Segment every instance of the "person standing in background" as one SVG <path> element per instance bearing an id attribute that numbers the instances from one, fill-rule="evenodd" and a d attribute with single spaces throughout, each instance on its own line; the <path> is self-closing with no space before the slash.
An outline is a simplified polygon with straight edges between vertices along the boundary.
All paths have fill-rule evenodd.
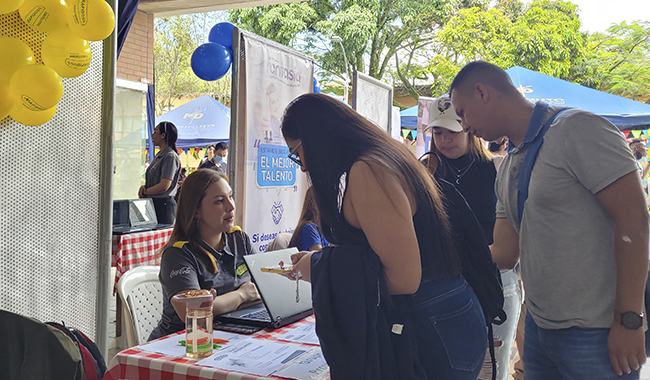
<path id="1" fill-rule="evenodd" d="M 437 158 L 440 160 L 434 173 L 435 178 L 441 178 L 453 184 L 465 199 L 476 216 L 481 226 L 488 245 L 493 243 L 493 230 L 496 217 L 496 195 L 494 189 L 496 174 L 496 165 L 492 160 L 492 155 L 485 149 L 481 139 L 465 132 L 448 95 L 442 95 L 433 102 L 428 127 L 433 129 L 430 151 L 436 156 L 430 156 L 429 160 Z M 511 349 L 515 336 L 516 328 L 521 306 L 521 296 L 517 276 L 514 269 L 501 270 L 504 298 L 503 309 L 508 317 L 502 325 L 493 325 L 493 333 L 496 365 L 497 371 L 496 380 L 508 380 L 508 375 Z M 492 380 L 492 358 L 489 352 L 486 356 L 478 380 Z"/>
<path id="2" fill-rule="evenodd" d="M 159 224 L 173 224 L 175 219 L 176 209 L 176 201 L 174 197 L 177 191 L 177 185 L 180 173 L 181 164 L 176 146 L 176 142 L 178 134 L 176 126 L 173 123 L 164 121 L 158 124 L 155 128 L 151 138 L 154 145 L 160 147 L 160 150 L 146 170 L 145 177 L 145 185 L 140 187 L 137 195 L 141 198 L 152 198 Z"/>
<path id="3" fill-rule="evenodd" d="M 329 246 L 329 243 L 322 234 L 318 225 L 320 217 L 314 196 L 314 192 L 313 187 L 309 187 L 306 192 L 299 221 L 291 238 L 289 247 L 297 247 L 299 251 L 317 251 L 325 247 Z"/>
<path id="4" fill-rule="evenodd" d="M 488 244 L 493 243 L 492 232 L 494 227 L 495 215 L 496 195 L 494 191 L 494 184 L 496 176 L 496 171 L 491 155 L 484 147 L 481 139 L 464 132 L 450 100 L 447 94 L 436 99 L 431 106 L 430 117 L 427 128 L 433 128 L 430 150 L 436 157 L 429 156 L 429 169 L 433 169 L 431 159 L 438 158 L 440 161 L 434 171 L 435 175 L 453 184 L 465 198 L 480 223 Z"/>
<path id="5" fill-rule="evenodd" d="M 643 188 L 646 194 L 646 198 L 648 195 L 648 176 L 650 169 L 650 162 L 648 159 L 648 150 L 645 144 L 642 139 L 636 138 L 629 143 L 630 148 L 635 157 L 641 178 Z"/>
<path id="6" fill-rule="evenodd" d="M 219 170 L 223 172 L 228 176 L 228 170 L 227 165 L 224 161 L 228 154 L 228 144 L 224 142 L 220 142 L 215 145 L 208 146 L 206 154 L 207 154 L 207 159 L 199 165 L 199 169 L 207 168 L 212 169 Z"/>
<path id="7" fill-rule="evenodd" d="M 526 316 L 523 360 L 526 380 L 572 379 L 609 380 L 638 379 L 640 366 L 646 361 L 644 341 L 644 294 L 648 269 L 648 247 L 649 219 L 636 163 L 617 127 L 601 117 L 579 109 L 562 109 L 543 102 L 531 103 L 519 92 L 503 69 L 489 62 L 475 61 L 462 68 L 450 86 L 451 100 L 466 132 L 488 140 L 507 136 L 513 148 L 505 158 L 497 175 L 496 190 L 498 199 L 492 255 L 501 268 L 513 268 L 521 258 L 522 278 L 526 292 Z M 520 189 L 521 173 L 530 173 L 529 189 Z M 524 167 L 530 160 L 527 152 L 536 152 L 534 166 Z"/>

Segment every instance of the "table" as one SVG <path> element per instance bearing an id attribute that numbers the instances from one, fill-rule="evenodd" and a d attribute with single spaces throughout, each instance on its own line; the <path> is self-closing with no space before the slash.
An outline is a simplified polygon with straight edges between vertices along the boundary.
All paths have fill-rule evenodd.
<path id="1" fill-rule="evenodd" d="M 197 380 L 201 379 L 224 380 L 244 380 L 281 379 L 275 376 L 261 377 L 254 375 L 236 372 L 229 372 L 223 369 L 194 365 L 198 360 L 185 357 L 180 358 L 144 351 L 140 345 L 120 352 L 112 359 L 102 380 L 164 379 L 175 380 Z M 314 315 L 280 329 L 270 330 L 262 330 L 252 335 L 260 339 L 277 341 L 276 337 L 304 323 L 314 323 Z M 184 331 L 171 335 L 185 334 Z M 316 346 L 303 344 L 311 348 Z"/>
<path id="2" fill-rule="evenodd" d="M 116 271 L 113 291 L 113 295 L 116 294 L 118 282 L 122 275 L 129 270 L 138 266 L 149 265 L 160 265 L 161 254 L 158 252 L 167 242 L 174 228 L 154 230 L 116 235 L 112 235 L 112 247 L 111 266 L 116 267 Z M 122 302 L 120 297 L 116 297 L 116 336 L 120 338 L 122 323 Z"/>
<path id="3" fill-rule="evenodd" d="M 130 269 L 138 266 L 149 265 L 160 265 L 161 256 L 157 251 L 167 243 L 173 230 L 172 228 L 163 229 L 117 235 L 113 235 L 112 240 L 112 257 L 111 266 L 116 267 L 115 281 L 114 286 L 113 293 L 115 296 L 117 289 L 117 284 L 121 276 Z"/>

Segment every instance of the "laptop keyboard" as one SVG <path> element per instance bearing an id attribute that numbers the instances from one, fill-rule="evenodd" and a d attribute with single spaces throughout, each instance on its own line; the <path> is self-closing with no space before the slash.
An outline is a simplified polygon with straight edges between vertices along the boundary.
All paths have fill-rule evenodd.
<path id="1" fill-rule="evenodd" d="M 271 320 L 270 316 L 267 310 L 266 309 L 263 309 L 243 315 L 242 318 L 250 319 L 252 320 L 269 321 Z"/>

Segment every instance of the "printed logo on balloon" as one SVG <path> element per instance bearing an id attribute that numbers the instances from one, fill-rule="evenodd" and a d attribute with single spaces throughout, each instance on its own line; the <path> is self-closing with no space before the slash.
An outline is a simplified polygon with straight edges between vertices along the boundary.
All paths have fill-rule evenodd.
<path id="1" fill-rule="evenodd" d="M 56 112 L 58 102 L 62 99 L 64 88 L 64 78 L 73 78 L 82 75 L 90 67 L 92 56 L 91 46 L 88 41 L 100 41 L 111 35 L 115 26 L 115 14 L 110 5 L 104 0 L 0 0 L 0 14 L 9 14 L 17 11 L 20 18 L 27 25 L 23 28 L 14 26 L 15 30 L 8 30 L 24 39 L 0 35 L 0 50 L 4 53 L 0 65 L 0 120 L 9 116 L 19 123 L 30 126 L 42 125 L 50 121 Z M 46 37 L 38 41 L 36 45 L 18 30 L 28 30 L 28 26 Z M 40 50 L 43 64 L 37 64 L 34 54 L 30 46 Z"/>

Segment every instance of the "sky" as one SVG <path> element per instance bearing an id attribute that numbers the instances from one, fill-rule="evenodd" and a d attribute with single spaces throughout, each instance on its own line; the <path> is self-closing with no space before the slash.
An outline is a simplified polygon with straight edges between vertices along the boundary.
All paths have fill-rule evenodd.
<path id="1" fill-rule="evenodd" d="M 603 32 L 613 24 L 617 24 L 623 21 L 631 22 L 637 20 L 650 21 L 650 0 L 569 0 L 573 3 L 578 5 L 580 9 L 580 17 L 582 24 L 582 31 L 597 32 Z"/>

